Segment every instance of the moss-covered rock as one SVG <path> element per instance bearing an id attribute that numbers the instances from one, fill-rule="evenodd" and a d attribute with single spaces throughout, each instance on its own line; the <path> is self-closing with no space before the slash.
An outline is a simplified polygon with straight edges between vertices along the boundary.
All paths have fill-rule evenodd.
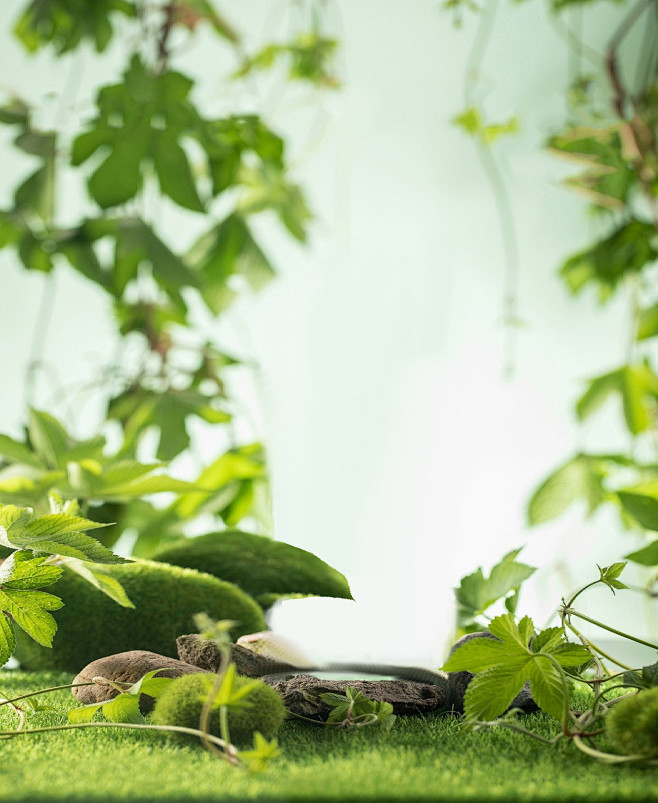
<path id="1" fill-rule="evenodd" d="M 251 595 L 264 607 L 271 605 L 279 596 L 292 594 L 326 596 L 352 599 L 346 577 L 310 552 L 266 537 L 237 531 L 224 531 L 186 539 L 163 549 L 154 556 L 156 560 L 208 572 L 218 578 L 234 583 Z"/>
<path id="2" fill-rule="evenodd" d="M 628 755 L 635 755 L 658 756 L 658 686 L 626 698 L 613 706 L 606 720 L 608 737 L 613 745 L 620 753 Z"/>
<path id="3" fill-rule="evenodd" d="M 250 703 L 249 707 L 228 710 L 228 723 L 231 741 L 238 746 L 252 745 L 254 732 L 259 731 L 265 738 L 272 738 L 286 717 L 286 710 L 280 695 L 262 681 L 255 681 L 257 685 L 250 691 L 246 699 Z M 152 723 L 160 725 L 174 725 L 198 729 L 202 707 L 207 694 L 208 673 L 187 675 L 174 680 L 165 690 L 157 701 L 152 714 Z M 219 723 L 219 709 L 211 715 L 210 732 L 221 737 Z M 246 683 L 253 683 L 253 679 L 237 675 L 235 681 L 234 689 L 239 689 Z"/>
<path id="4" fill-rule="evenodd" d="M 122 607 L 67 568 L 60 579 L 47 590 L 61 597 L 66 605 L 55 613 L 58 629 L 51 649 L 42 647 L 19 631 L 15 655 L 25 668 L 37 670 L 58 669 L 77 672 L 88 663 L 101 657 L 134 649 L 146 650 L 176 658 L 176 637 L 195 630 L 193 618 L 196 613 L 203 612 L 216 619 L 231 619 L 240 622 L 232 632 L 233 638 L 263 629 L 265 625 L 261 609 L 248 595 L 234 585 L 196 571 L 153 561 L 137 561 L 124 564 L 106 566 L 106 570 L 122 584 L 136 609 Z"/>

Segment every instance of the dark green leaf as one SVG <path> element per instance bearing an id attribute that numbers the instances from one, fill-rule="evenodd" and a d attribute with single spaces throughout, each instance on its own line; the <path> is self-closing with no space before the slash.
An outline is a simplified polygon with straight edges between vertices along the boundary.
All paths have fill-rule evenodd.
<path id="1" fill-rule="evenodd" d="M 162 131 L 153 137 L 153 156 L 154 164 L 162 192 L 173 200 L 179 205 L 192 211 L 203 212 L 204 206 L 199 196 L 187 156 L 174 135 L 166 131 Z"/>
<path id="2" fill-rule="evenodd" d="M 658 253 L 654 245 L 656 231 L 652 224 L 633 219 L 617 228 L 607 237 L 600 240 L 591 247 L 569 258 L 559 271 L 573 293 L 578 293 L 587 283 L 594 282 L 599 284 L 602 298 L 607 298 L 622 278 L 631 273 L 638 273 L 646 264 L 656 260 Z"/>

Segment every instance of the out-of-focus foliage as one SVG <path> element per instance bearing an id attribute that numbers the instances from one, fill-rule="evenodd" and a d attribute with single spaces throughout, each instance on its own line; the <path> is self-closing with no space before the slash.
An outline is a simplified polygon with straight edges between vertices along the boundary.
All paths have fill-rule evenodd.
<path id="1" fill-rule="evenodd" d="M 249 358 L 226 353 L 219 343 L 200 334 L 244 292 L 257 292 L 276 276 L 275 262 L 256 233 L 253 218 L 265 214 L 298 243 L 306 243 L 312 216 L 303 191 L 291 176 L 285 141 L 250 104 L 250 112 L 203 109 L 196 103 L 199 82 L 179 66 L 199 30 L 215 36 L 219 55 L 233 57 L 239 68 L 226 71 L 225 82 L 235 82 L 280 62 L 286 65 L 285 81 L 304 81 L 318 88 L 339 86 L 332 66 L 338 42 L 323 31 L 321 14 L 313 8 L 308 29 L 292 33 L 290 42 L 266 43 L 248 54 L 239 33 L 210 0 L 94 0 L 25 1 L 14 21 L 14 34 L 29 53 L 46 50 L 72 60 L 91 45 L 100 55 L 121 43 L 126 64 L 97 90 L 92 109 L 73 132 L 60 115 L 53 130 L 36 124 L 44 115 L 16 95 L 0 102 L 0 124 L 11 130 L 15 147 L 29 166 L 13 193 L 12 202 L 0 211 L 0 248 L 13 249 L 25 269 L 50 274 L 58 267 L 75 271 L 111 297 L 122 351 L 115 364 L 104 370 L 95 388 L 108 403 L 97 437 L 80 441 L 50 412 L 31 410 L 23 439 L 0 434 L 0 503 L 31 507 L 44 514 L 53 493 L 65 503 L 77 501 L 85 513 L 105 524 L 99 537 L 109 547 L 125 533 L 132 533 L 136 555 L 147 555 L 186 532 L 190 522 L 203 516 L 213 530 L 240 525 L 269 534 L 272 528 L 266 459 L 262 444 L 234 435 L 241 414 L 231 377 L 250 368 Z M 195 451 L 195 436 L 217 432 L 218 451 L 204 467 L 196 456 L 197 477 L 186 483 L 165 473 L 164 463 Z M 161 207 L 195 218 L 196 239 L 161 226 Z M 70 197 L 74 182 L 88 195 L 85 204 L 63 206 L 64 193 Z M 86 570 L 86 579 L 120 596 L 108 578 Z M 121 356 L 126 348 L 141 349 L 141 358 L 125 368 Z M 154 494 L 169 493 L 164 508 Z"/>

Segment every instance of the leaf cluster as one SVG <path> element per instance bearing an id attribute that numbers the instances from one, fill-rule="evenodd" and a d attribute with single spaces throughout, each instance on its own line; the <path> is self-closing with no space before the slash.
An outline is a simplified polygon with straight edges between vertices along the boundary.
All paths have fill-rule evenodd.
<path id="1" fill-rule="evenodd" d="M 393 714 L 393 706 L 385 701 L 376 701 L 372 700 L 353 687 L 347 686 L 343 695 L 331 692 L 319 694 L 320 698 L 332 708 L 325 724 L 343 727 L 362 727 L 370 725 L 379 725 L 389 731 L 393 726 L 397 717 Z"/>

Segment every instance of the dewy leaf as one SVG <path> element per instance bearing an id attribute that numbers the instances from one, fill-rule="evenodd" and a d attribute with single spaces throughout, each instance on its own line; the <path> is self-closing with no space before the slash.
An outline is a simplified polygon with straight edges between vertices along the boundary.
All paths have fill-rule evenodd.
<path id="1" fill-rule="evenodd" d="M 647 546 L 641 549 L 624 556 L 626 559 L 645 566 L 654 566 L 658 565 L 658 539 L 656 539 Z"/>

